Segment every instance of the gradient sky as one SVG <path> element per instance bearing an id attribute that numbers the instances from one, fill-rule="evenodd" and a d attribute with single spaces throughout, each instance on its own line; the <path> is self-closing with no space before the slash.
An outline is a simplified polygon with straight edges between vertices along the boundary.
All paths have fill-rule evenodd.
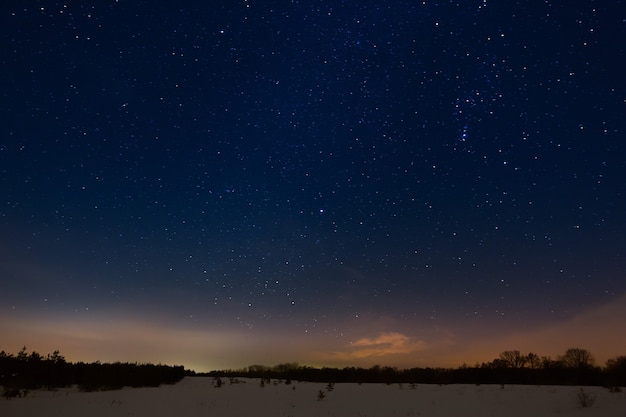
<path id="1" fill-rule="evenodd" d="M 319 366 L 450 366 L 492 359 L 509 348 L 555 357 L 570 347 L 588 348 L 600 362 L 625 352 L 626 282 L 626 5 L 621 1 L 320 1 L 102 1 L 95 2 L 5 1 L 0 6 L 0 116 L 0 349 L 15 353 L 24 345 L 43 354 L 58 349 L 70 360 L 163 362 L 203 370 L 292 361 Z"/>

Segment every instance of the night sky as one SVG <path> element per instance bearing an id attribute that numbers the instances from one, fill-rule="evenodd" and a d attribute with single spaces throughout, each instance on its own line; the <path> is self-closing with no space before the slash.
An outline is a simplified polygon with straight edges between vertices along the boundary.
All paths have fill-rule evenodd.
<path id="1" fill-rule="evenodd" d="M 626 48 L 626 4 L 622 1 L 447 1 L 303 0 L 161 1 L 104 0 L 95 2 L 2 1 L 0 11 L 0 349 L 15 353 L 24 345 L 43 354 L 59 349 L 69 360 L 162 362 L 203 370 L 292 361 L 318 366 L 450 366 L 494 359 L 503 350 L 517 349 L 554 357 L 570 347 L 588 348 L 601 366 L 607 358 L 626 353 Z"/>

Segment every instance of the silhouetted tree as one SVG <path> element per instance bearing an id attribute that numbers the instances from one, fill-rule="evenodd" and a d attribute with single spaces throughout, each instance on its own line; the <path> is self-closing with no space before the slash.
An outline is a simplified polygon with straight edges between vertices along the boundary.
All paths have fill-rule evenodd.
<path id="1" fill-rule="evenodd" d="M 585 349 L 579 348 L 568 348 L 564 355 L 559 357 L 559 361 L 564 368 L 561 373 L 562 377 L 568 384 L 587 385 L 597 385 L 601 383 L 602 375 L 600 368 L 593 367 L 595 360 L 592 354 Z"/>
<path id="2" fill-rule="evenodd" d="M 47 360 L 51 361 L 56 364 L 60 364 L 65 363 L 65 357 L 61 355 L 60 354 L 59 350 L 55 350 L 52 354 L 48 354 L 47 356 Z"/>
<path id="3" fill-rule="evenodd" d="M 607 385 L 614 386 L 626 386 L 626 356 L 618 356 L 618 357 L 607 360 L 605 370 L 607 381 Z"/>
<path id="4" fill-rule="evenodd" d="M 523 368 L 527 361 L 527 356 L 521 354 L 519 350 L 513 350 L 509 351 L 505 351 L 500 354 L 500 360 L 504 363 L 505 367 L 512 368 Z"/>
<path id="5" fill-rule="evenodd" d="M 299 366 L 297 362 L 292 362 L 294 363 L 282 363 L 277 365 L 272 368 L 273 371 L 282 373 L 291 372 L 296 370 L 300 367 Z"/>
<path id="6" fill-rule="evenodd" d="M 541 366 L 541 359 L 538 355 L 531 352 L 526 355 L 526 362 L 531 369 L 539 369 Z"/>
<path id="7" fill-rule="evenodd" d="M 17 359 L 20 361 L 26 361 L 28 357 L 27 350 L 26 346 L 23 346 L 21 350 L 19 351 L 17 355 Z"/>
<path id="8" fill-rule="evenodd" d="M 124 386 L 157 386 L 163 383 L 172 384 L 183 378 L 187 374 L 182 366 L 175 366 L 129 363 L 102 364 L 98 362 L 89 364 L 81 363 L 67 363 L 57 350 L 51 355 L 43 356 L 36 352 L 28 353 L 24 346 L 16 356 L 0 352 L 0 385 L 7 389 L 20 392 L 26 390 L 44 388 L 51 389 L 77 384 L 81 390 L 90 390 L 120 388 Z"/>
<path id="9" fill-rule="evenodd" d="M 610 359 L 607 360 L 606 365 L 606 370 L 610 372 L 615 371 L 619 372 L 626 373 L 626 356 L 618 356 L 618 357 Z"/>
<path id="10" fill-rule="evenodd" d="M 559 359 L 566 367 L 574 369 L 583 369 L 588 368 L 593 366 L 595 362 L 593 355 L 585 349 L 579 348 L 569 348 Z"/>

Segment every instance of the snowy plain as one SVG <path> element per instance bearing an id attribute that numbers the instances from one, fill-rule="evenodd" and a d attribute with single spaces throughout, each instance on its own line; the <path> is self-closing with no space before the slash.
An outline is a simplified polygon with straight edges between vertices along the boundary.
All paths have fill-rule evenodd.
<path id="1" fill-rule="evenodd" d="M 0 417 L 28 416 L 65 417 L 89 416 L 93 417 L 118 416 L 154 417 L 191 416 L 322 417 L 442 416 L 505 416 L 509 417 L 580 416 L 626 417 L 626 392 L 612 393 L 601 387 L 583 387 L 583 391 L 596 399 L 592 407 L 582 408 L 576 398 L 582 387 L 564 386 L 496 385 L 354 384 L 336 384 L 330 392 L 326 384 L 305 382 L 286 383 L 275 380 L 262 386 L 260 379 L 240 379 L 241 383 L 231 384 L 228 378 L 223 378 L 224 385 L 216 388 L 212 377 L 187 377 L 175 385 L 166 385 L 156 388 L 127 388 L 120 390 L 92 392 L 79 392 L 76 388 L 60 389 L 56 391 L 33 390 L 24 398 L 0 399 Z M 318 399 L 320 390 L 324 393 L 324 398 Z"/>

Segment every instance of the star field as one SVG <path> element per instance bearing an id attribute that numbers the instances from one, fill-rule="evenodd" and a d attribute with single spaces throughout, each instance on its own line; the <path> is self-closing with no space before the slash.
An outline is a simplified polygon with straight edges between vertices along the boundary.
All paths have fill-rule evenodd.
<path id="1" fill-rule="evenodd" d="M 295 1 L 178 2 L 174 4 L 118 0 L 93 4 L 31 1 L 0 6 L 0 73 L 5 82 L 0 97 L 0 272 L 0 327 L 7 336 L 0 349 L 43 346 L 84 357 L 94 337 L 110 340 L 93 360 L 138 355 L 142 346 L 173 332 L 185 332 L 161 361 L 191 359 L 195 367 L 246 366 L 252 362 L 285 361 L 350 364 L 361 361 L 417 365 L 473 361 L 501 350 L 524 347 L 506 345 L 514 334 L 560 329 L 567 346 L 586 340 L 578 331 L 596 326 L 607 330 L 594 341 L 598 356 L 613 354 L 616 321 L 588 318 L 624 305 L 626 228 L 625 144 L 625 9 L 621 1 L 606 4 L 589 0 L 563 6 L 554 2 L 430 1 Z M 59 334 L 15 330 L 24 324 L 49 319 Z M 132 323 L 154 330 L 144 339 L 118 336 Z M 357 355 L 364 343 L 391 347 L 384 355 Z M 533 351 L 562 348 L 530 336 L 523 339 Z M 92 327 L 98 336 L 84 336 L 85 327 Z M 218 333 L 223 346 L 207 342 Z"/>

